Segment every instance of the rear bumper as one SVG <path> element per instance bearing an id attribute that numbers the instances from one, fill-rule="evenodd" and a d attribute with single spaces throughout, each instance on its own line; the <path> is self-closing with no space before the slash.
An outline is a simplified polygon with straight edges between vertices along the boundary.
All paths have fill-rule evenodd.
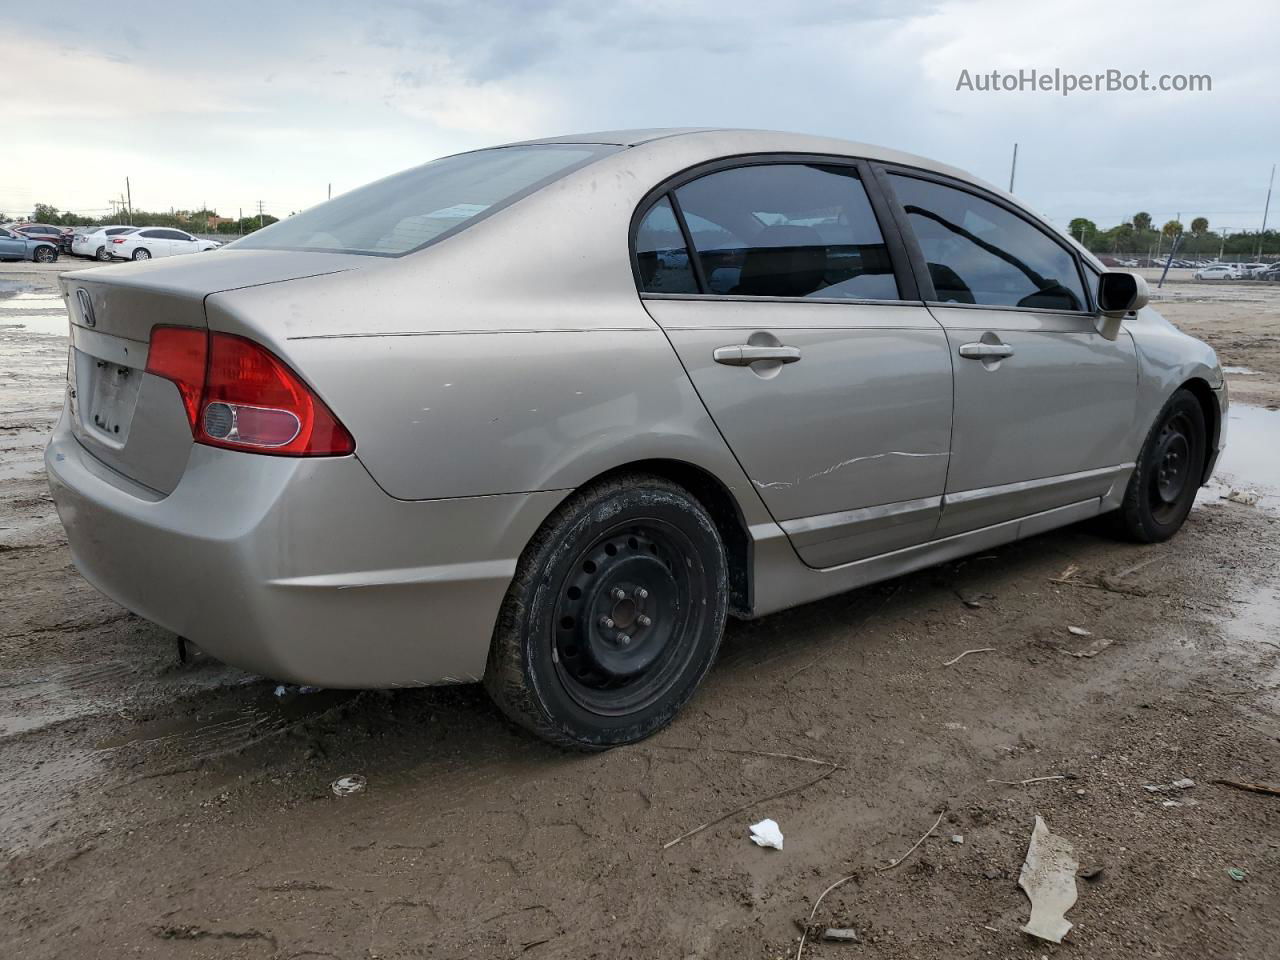
<path id="1" fill-rule="evenodd" d="M 77 567 L 91 584 L 128 609 L 190 640 L 220 659 L 271 678 L 328 687 L 391 687 L 474 680 L 483 674 L 493 625 L 522 548 L 564 493 L 552 492 L 427 501 L 399 501 L 384 494 L 355 457 L 310 459 L 258 456 L 195 446 L 181 483 L 166 497 L 139 487 L 100 463 L 74 439 L 63 417 L 45 453 L 49 483 Z"/>

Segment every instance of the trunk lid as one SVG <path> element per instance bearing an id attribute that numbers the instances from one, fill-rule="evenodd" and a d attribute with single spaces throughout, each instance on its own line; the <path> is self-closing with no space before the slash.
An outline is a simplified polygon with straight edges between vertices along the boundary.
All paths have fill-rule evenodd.
<path id="1" fill-rule="evenodd" d="M 71 272 L 59 278 L 69 312 L 71 344 L 68 361 L 68 411 L 72 433 L 91 454 L 122 475 L 163 495 L 170 493 L 181 479 L 194 440 L 178 389 L 171 381 L 145 373 L 152 328 L 161 325 L 207 328 L 204 299 L 213 293 L 340 272 L 368 265 L 371 257 L 277 251 L 221 251 Z"/>

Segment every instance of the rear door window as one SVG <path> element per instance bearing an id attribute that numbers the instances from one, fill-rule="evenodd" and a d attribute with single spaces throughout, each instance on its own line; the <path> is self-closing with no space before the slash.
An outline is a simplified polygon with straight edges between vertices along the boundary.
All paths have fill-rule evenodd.
<path id="1" fill-rule="evenodd" d="M 1084 311 L 1087 304 L 1075 256 L 1059 241 L 1007 209 L 967 191 L 907 175 L 891 174 L 894 191 L 906 214 L 922 252 L 939 302 L 1072 311 Z"/>
<path id="2" fill-rule="evenodd" d="M 636 254 L 641 290 L 652 293 L 697 293 L 698 289 L 688 251 L 669 199 L 664 196 L 653 205 L 640 223 L 636 237 Z"/>
<path id="3" fill-rule="evenodd" d="M 716 172 L 687 183 L 675 191 L 710 293 L 754 297 L 898 300 L 899 291 L 885 242 L 863 186 L 854 169 L 840 166 L 780 163 L 752 165 Z"/>

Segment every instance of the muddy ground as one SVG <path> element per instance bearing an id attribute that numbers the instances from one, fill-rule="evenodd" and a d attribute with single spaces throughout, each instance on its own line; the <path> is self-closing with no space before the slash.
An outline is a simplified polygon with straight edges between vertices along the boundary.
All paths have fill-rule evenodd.
<path id="1" fill-rule="evenodd" d="M 809 957 L 1274 957 L 1280 931 L 1280 798 L 1234 790 L 1214 778 L 1280 783 L 1280 467 L 1277 462 L 1280 385 L 1280 287 L 1167 284 L 1167 315 L 1221 350 L 1238 402 L 1225 480 L 1206 490 L 1183 532 L 1166 546 L 1122 545 L 1082 525 L 751 623 L 731 623 L 720 662 L 702 691 L 669 729 L 639 746 L 588 757 L 555 751 L 511 728 L 474 688 L 369 693 L 302 693 L 206 660 L 177 663 L 174 637 L 106 601 L 76 575 L 42 477 L 39 452 L 60 404 L 66 352 L 52 280 L 57 268 L 9 265 L 0 272 L 0 882 L 0 943 L 10 957 L 380 957 L 763 958 L 795 956 L 800 928 L 823 889 L 851 874 L 818 908 L 814 925 L 854 928 L 860 942 L 807 944 Z M 1029 912 L 1016 880 L 1036 814 L 1070 842 L 1092 879 L 1082 879 L 1065 946 L 1034 941 L 1019 931 Z M 750 844 L 746 827 L 766 816 L 782 825 L 784 852 Z M 347 773 L 368 778 L 364 793 L 339 799 L 329 784 Z M 1256 508 L 1219 499 L 1231 484 L 1268 494 Z M 1172 796 L 1143 789 L 1185 776 L 1196 786 Z M 736 809 L 728 818 L 668 848 L 671 839 Z M 940 816 L 938 828 L 898 866 L 887 870 Z"/>

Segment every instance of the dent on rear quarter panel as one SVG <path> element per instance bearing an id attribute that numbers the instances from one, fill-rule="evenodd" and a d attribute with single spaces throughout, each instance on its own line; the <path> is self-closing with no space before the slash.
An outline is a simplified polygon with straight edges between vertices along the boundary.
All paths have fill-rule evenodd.
<path id="1" fill-rule="evenodd" d="M 737 495 L 749 523 L 768 518 L 752 507 L 758 500 L 717 431 L 660 330 L 472 334 L 293 341 L 289 348 L 355 436 L 358 456 L 387 493 L 402 499 L 469 496 L 571 488 L 624 463 L 657 458 L 690 462 L 718 476 Z M 374 376 L 351 376 L 353 370 L 377 372 Z"/>

